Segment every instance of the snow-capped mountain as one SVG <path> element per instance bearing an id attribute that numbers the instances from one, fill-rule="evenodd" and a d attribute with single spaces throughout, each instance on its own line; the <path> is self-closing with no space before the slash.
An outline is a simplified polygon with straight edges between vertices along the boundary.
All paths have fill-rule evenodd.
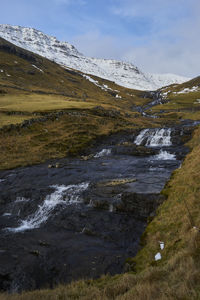
<path id="1" fill-rule="evenodd" d="M 65 67 L 72 68 L 88 74 L 94 75 L 114 82 L 122 86 L 129 88 L 143 90 L 154 90 L 167 85 L 177 83 L 182 83 L 189 80 L 189 78 L 184 77 L 172 74 L 155 74 L 145 73 L 139 70 L 137 67 L 130 63 L 107 59 L 101 59 L 85 57 L 72 45 L 66 42 L 60 42 L 54 37 L 45 34 L 35 29 L 18 26 L 5 25 L 3 23 L 0 27 L 0 37 L 5 39 L 18 46 L 38 54 L 56 62 Z"/>

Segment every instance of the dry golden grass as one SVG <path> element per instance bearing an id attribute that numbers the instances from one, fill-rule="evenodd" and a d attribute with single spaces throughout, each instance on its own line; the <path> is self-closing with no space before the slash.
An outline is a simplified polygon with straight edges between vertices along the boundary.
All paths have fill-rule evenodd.
<path id="1" fill-rule="evenodd" d="M 129 183 L 135 182 L 138 179 L 134 178 L 124 178 L 120 179 L 116 178 L 118 179 L 114 179 L 110 181 L 107 181 L 98 183 L 99 186 L 112 186 L 123 185 Z"/>
<path id="2" fill-rule="evenodd" d="M 199 120 L 200 118 L 200 105 L 199 101 L 200 97 L 200 91 L 187 92 L 185 93 L 177 94 L 177 92 L 183 91 L 183 89 L 187 88 L 191 89 L 192 87 L 197 86 L 196 87 L 200 85 L 200 77 L 198 77 L 194 79 L 179 85 L 172 85 L 161 90 L 164 92 L 168 92 L 167 98 L 168 102 L 167 103 L 155 106 L 152 108 L 152 112 L 155 113 L 159 114 L 160 111 L 162 111 L 161 116 L 165 116 L 166 118 L 179 119 L 186 119 Z M 163 115 L 163 111 L 165 112 Z"/>
<path id="3" fill-rule="evenodd" d="M 0 169 L 7 169 L 39 163 L 52 159 L 60 158 L 72 155 L 78 155 L 82 150 L 91 145 L 97 137 L 103 136 L 123 130 L 132 130 L 135 128 L 148 126 L 150 124 L 147 120 L 138 118 L 134 119 L 128 119 L 118 116 L 114 118 L 98 116 L 89 111 L 76 110 L 75 114 L 66 114 L 52 121 L 53 120 L 46 121 L 41 123 L 37 122 L 28 127 L 9 130 L 11 131 L 5 130 L 0 131 L 0 150 L 1 154 L 0 161 Z"/>
<path id="4" fill-rule="evenodd" d="M 7 115 L 3 113 L 0 113 L 0 128 L 7 125 L 13 124 L 17 124 L 21 123 L 25 120 L 32 118 L 32 116 L 28 115 Z"/>
<path id="5" fill-rule="evenodd" d="M 46 111 L 50 111 L 70 109 L 77 108 L 82 109 L 86 109 L 91 108 L 97 105 L 96 103 L 86 102 L 80 101 L 76 101 L 72 98 L 66 97 L 59 95 L 41 95 L 32 93 L 32 94 L 28 93 L 27 94 L 15 95 L 14 94 L 8 95 L 0 96 L 0 111 L 10 111 L 29 112 L 33 113 L 34 112 Z"/>

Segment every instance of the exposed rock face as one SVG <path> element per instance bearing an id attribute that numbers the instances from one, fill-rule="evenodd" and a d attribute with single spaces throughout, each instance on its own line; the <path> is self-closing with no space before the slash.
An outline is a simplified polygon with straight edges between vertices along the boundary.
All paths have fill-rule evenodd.
<path id="1" fill-rule="evenodd" d="M 2 50 L 8 53 L 17 55 L 17 56 L 33 63 L 40 62 L 42 62 L 42 58 L 38 57 L 37 59 L 36 55 L 32 54 L 32 53 L 22 49 L 23 48 L 16 47 L 4 39 L 0 37 L 0 50 Z"/>

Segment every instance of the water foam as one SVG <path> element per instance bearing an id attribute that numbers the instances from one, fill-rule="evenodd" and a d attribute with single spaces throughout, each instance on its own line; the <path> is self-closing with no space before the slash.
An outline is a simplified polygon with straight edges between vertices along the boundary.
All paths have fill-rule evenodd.
<path id="1" fill-rule="evenodd" d="M 160 150 L 159 154 L 155 155 L 153 158 L 153 160 L 176 160 L 176 158 L 175 154 L 172 154 L 166 151 Z"/>
<path id="2" fill-rule="evenodd" d="M 99 158 L 105 156 L 109 156 L 111 153 L 111 149 L 104 149 L 102 150 L 95 155 L 94 158 Z"/>
<path id="3" fill-rule="evenodd" d="M 14 228 L 5 228 L 9 231 L 14 232 L 22 232 L 26 230 L 30 230 L 35 228 L 39 228 L 41 224 L 46 222 L 50 216 L 57 205 L 63 205 L 65 206 L 74 203 L 78 203 L 82 200 L 81 196 L 82 192 L 86 190 L 88 188 L 89 184 L 90 183 L 80 183 L 82 184 L 64 186 L 64 185 L 59 186 L 57 185 L 51 186 L 56 189 L 55 190 L 54 192 L 46 197 L 42 205 L 40 205 L 35 213 L 31 215 L 25 220 L 21 221 L 21 223 L 18 227 Z"/>

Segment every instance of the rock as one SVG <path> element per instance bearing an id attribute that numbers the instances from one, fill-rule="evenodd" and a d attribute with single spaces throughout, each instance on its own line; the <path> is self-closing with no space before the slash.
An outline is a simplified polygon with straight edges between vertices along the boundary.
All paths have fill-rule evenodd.
<path id="1" fill-rule="evenodd" d="M 132 271 L 132 268 L 130 264 L 129 263 L 125 263 L 124 270 L 125 273 L 128 272 Z"/>
<path id="2" fill-rule="evenodd" d="M 106 181 L 98 183 L 97 186 L 114 186 L 121 185 L 134 182 L 138 180 L 135 178 L 115 178 L 117 179 L 113 179 L 109 181 Z"/>
<path id="3" fill-rule="evenodd" d="M 48 168 L 54 168 L 54 165 L 50 164 L 49 163 Z"/>
<path id="4" fill-rule="evenodd" d="M 45 247 L 50 247 L 50 246 L 47 242 L 40 240 L 39 239 L 38 243 L 40 246 Z"/>
<path id="5" fill-rule="evenodd" d="M 91 205 L 95 208 L 99 209 L 103 209 L 108 210 L 109 208 L 109 201 L 108 201 L 104 199 L 94 199 L 91 201 Z"/>
<path id="6" fill-rule="evenodd" d="M 139 218 L 143 218 L 147 219 L 165 199 L 166 198 L 162 195 L 158 194 L 152 194 L 132 193 L 123 193 L 121 197 L 121 202 L 119 202 L 116 206 L 116 210 L 119 211 L 128 212 L 134 214 L 135 217 Z"/>
<path id="7" fill-rule="evenodd" d="M 82 233 L 88 235 L 92 236 L 95 235 L 95 231 L 94 233 L 90 228 L 86 227 L 84 227 L 82 231 Z"/>
<path id="8" fill-rule="evenodd" d="M 129 143 L 131 142 L 126 142 L 121 145 L 116 146 L 112 151 L 113 151 L 113 154 L 124 155 L 142 156 L 144 156 L 155 155 L 157 152 L 157 150 L 150 148 L 145 147 L 143 146 L 139 146 Z"/>
<path id="9" fill-rule="evenodd" d="M 40 255 L 40 252 L 37 250 L 32 250 L 28 252 L 33 255 L 38 256 Z"/>
<path id="10" fill-rule="evenodd" d="M 86 161 L 94 157 L 94 154 L 91 154 L 87 156 L 81 156 L 81 159 L 85 161 Z"/>

